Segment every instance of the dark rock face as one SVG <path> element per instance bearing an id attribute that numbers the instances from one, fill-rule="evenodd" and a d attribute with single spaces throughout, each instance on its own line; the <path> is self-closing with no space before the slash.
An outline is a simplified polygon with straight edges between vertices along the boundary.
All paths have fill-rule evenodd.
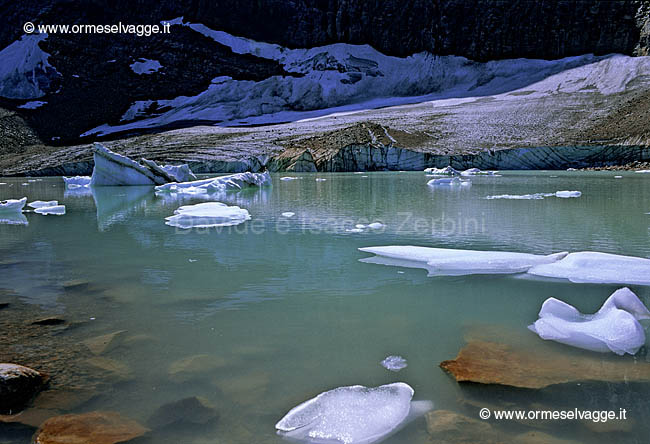
<path id="1" fill-rule="evenodd" d="M 31 399 L 41 390 L 48 381 L 49 377 L 29 368 L 15 364 L 0 364 L 0 414 L 14 414 L 22 410 Z"/>

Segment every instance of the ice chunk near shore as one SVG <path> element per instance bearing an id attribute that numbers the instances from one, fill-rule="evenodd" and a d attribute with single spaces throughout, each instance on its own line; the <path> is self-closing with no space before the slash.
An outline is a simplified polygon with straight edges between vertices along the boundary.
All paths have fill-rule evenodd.
<path id="1" fill-rule="evenodd" d="M 582 193 L 579 191 L 557 191 L 555 194 L 556 197 L 561 198 L 575 198 L 580 197 Z"/>
<path id="2" fill-rule="evenodd" d="M 337 388 L 320 394 L 290 410 L 275 426 L 280 436 L 306 443 L 323 443 L 368 444 L 378 442 L 396 431 L 411 419 L 424 413 L 432 407 L 431 402 L 411 402 L 414 391 L 408 384 L 400 382 L 372 388 L 368 388 L 360 385 Z"/>
<path id="3" fill-rule="evenodd" d="M 27 197 L 23 197 L 22 199 L 11 199 L 0 201 L 0 213 L 7 213 L 22 212 L 23 209 L 27 201 Z"/>
<path id="4" fill-rule="evenodd" d="M 173 216 L 165 218 L 167 225 L 185 229 L 218 227 L 238 225 L 252 218 L 248 211 L 237 206 L 229 206 L 223 203 L 217 202 L 206 202 L 198 204 L 178 207 Z"/>
<path id="5" fill-rule="evenodd" d="M 84 187 L 89 187 L 91 182 L 91 176 L 81 176 L 65 177 L 64 175 L 63 179 L 65 184 L 66 189 L 74 189 Z"/>
<path id="6" fill-rule="evenodd" d="M 361 259 L 361 262 L 426 269 L 430 276 L 440 275 L 449 276 L 476 274 L 502 274 L 521 273 L 536 265 L 554 263 L 569 254 L 565 252 L 548 255 L 539 255 L 524 253 L 468 250 L 422 247 L 414 246 L 384 246 L 382 247 L 373 247 L 359 248 L 360 251 L 375 254 L 376 257 Z"/>
<path id="7" fill-rule="evenodd" d="M 602 283 L 636 285 L 650 285 L 650 259 L 588 251 L 568 254 L 563 260 L 557 262 L 537 265 L 527 271 L 531 275 L 554 278 L 567 279 L 575 283 Z"/>
<path id="8" fill-rule="evenodd" d="M 56 206 L 58 205 L 58 201 L 54 200 L 55 201 L 42 201 L 39 200 L 28 203 L 27 206 L 36 209 L 44 207 L 49 207 Z"/>
<path id="9" fill-rule="evenodd" d="M 66 212 L 66 207 L 63 205 L 53 205 L 51 206 L 43 206 L 35 209 L 34 212 L 43 215 L 64 215 Z"/>
<path id="10" fill-rule="evenodd" d="M 448 167 L 440 168 L 425 168 L 424 172 L 432 175 L 451 176 L 455 176 L 460 174 L 460 172 L 452 167 L 450 166 L 446 166 Z"/>
<path id="11" fill-rule="evenodd" d="M 391 371 L 396 372 L 401 370 L 407 367 L 407 361 L 403 357 L 391 355 L 382 360 L 380 364 L 385 368 Z"/>
<path id="12" fill-rule="evenodd" d="M 576 308 L 562 301 L 552 298 L 547 299 L 543 304 L 537 321 L 527 328 L 539 335 L 542 339 L 554 341 L 578 348 L 604 353 L 613 352 L 619 355 L 627 354 L 636 354 L 641 346 L 645 344 L 645 332 L 639 320 L 650 319 L 650 312 L 634 293 L 627 288 L 622 288 L 613 293 L 604 303 L 597 313 L 592 315 L 580 313 Z"/>
<path id="13" fill-rule="evenodd" d="M 156 193 L 195 194 L 212 193 L 230 191 L 238 191 L 248 187 L 263 187 L 271 185 L 271 178 L 269 172 L 259 173 L 244 172 L 225 176 L 216 177 L 194 181 L 167 184 L 158 186 L 155 189 Z"/>
<path id="14" fill-rule="evenodd" d="M 187 165 L 162 167 L 153 161 L 141 158 L 141 163 L 122 155 L 113 152 L 101 144 L 96 142 L 93 147 L 95 164 L 90 184 L 92 186 L 122 186 L 145 185 L 160 185 L 178 181 L 177 176 L 181 179 L 195 178 Z"/>

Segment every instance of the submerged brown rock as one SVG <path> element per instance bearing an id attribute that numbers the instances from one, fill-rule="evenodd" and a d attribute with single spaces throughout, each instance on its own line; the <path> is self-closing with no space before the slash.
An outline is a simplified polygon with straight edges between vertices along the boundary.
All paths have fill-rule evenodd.
<path id="1" fill-rule="evenodd" d="M 126 418 L 115 412 L 101 412 L 97 411 L 78 415 L 74 414 L 53 417 L 44 422 L 35 434 L 33 440 L 33 444 L 92 444 L 113 444 L 127 441 L 143 435 L 149 430 L 133 420 Z"/>
<path id="2" fill-rule="evenodd" d="M 147 423 L 151 428 L 158 429 L 170 426 L 185 425 L 203 425 L 217 420 L 219 415 L 215 408 L 206 400 L 199 397 L 189 397 L 178 401 L 169 403 L 162 406 L 156 410 Z"/>
<path id="3" fill-rule="evenodd" d="M 612 359 L 608 357 L 578 352 L 570 355 L 557 351 L 550 347 L 544 348 L 544 352 L 532 351 L 522 345 L 512 345 L 486 341 L 474 340 L 462 348 L 455 359 L 441 362 L 440 367 L 447 371 L 459 382 L 472 382 L 484 384 L 497 384 L 522 388 L 539 389 L 556 384 L 583 381 L 626 382 L 650 382 L 650 363 L 643 363 L 624 358 Z"/>

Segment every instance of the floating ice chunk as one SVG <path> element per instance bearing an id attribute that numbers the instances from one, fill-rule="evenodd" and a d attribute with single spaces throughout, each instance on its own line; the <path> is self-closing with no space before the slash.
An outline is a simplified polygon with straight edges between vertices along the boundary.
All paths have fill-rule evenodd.
<path id="1" fill-rule="evenodd" d="M 376 257 L 361 259 L 361 262 L 417 268 L 423 268 L 429 271 L 429 276 L 440 275 L 445 275 L 449 276 L 475 274 L 505 274 L 526 272 L 530 268 L 536 265 L 554 263 L 569 254 L 565 252 L 548 255 L 537 255 L 524 253 L 483 251 L 435 248 L 411 246 L 384 246 L 376 247 L 359 248 L 360 251 L 375 254 Z"/>
<path id="2" fill-rule="evenodd" d="M 487 196 L 486 199 L 491 200 L 497 199 L 520 200 L 540 200 L 545 198 L 543 197 L 549 197 L 555 194 L 545 193 L 534 193 L 536 194 L 514 195 L 507 195 L 509 194 L 501 195 L 497 195 Z"/>
<path id="3" fill-rule="evenodd" d="M 403 357 L 391 355 L 387 357 L 381 361 L 381 365 L 388 370 L 396 372 L 402 369 L 407 367 L 407 361 Z"/>
<path id="4" fill-rule="evenodd" d="M 290 410 L 275 426 L 281 436 L 307 443 L 369 444 L 379 441 L 394 432 L 408 421 L 410 414 L 421 414 L 431 407 L 431 403 L 423 403 L 410 402 L 415 391 L 407 384 L 399 382 L 372 388 L 368 388 L 360 385 L 338 388 L 322 393 Z"/>
<path id="5" fill-rule="evenodd" d="M 439 178 L 433 179 L 427 182 L 427 185 L 432 186 L 467 186 L 472 184 L 469 180 L 462 180 L 457 177 L 445 177 L 443 178 Z"/>
<path id="6" fill-rule="evenodd" d="M 282 216 L 288 218 L 290 218 L 294 216 L 296 214 L 293 212 L 285 212 L 281 213 Z"/>
<path id="7" fill-rule="evenodd" d="M 379 222 L 375 222 L 368 225 L 368 228 L 373 229 L 381 229 L 385 227 L 385 225 Z"/>
<path id="8" fill-rule="evenodd" d="M 320 182 L 325 181 L 328 179 L 322 178 L 316 178 L 315 181 Z"/>
<path id="9" fill-rule="evenodd" d="M 36 209 L 44 207 L 49 207 L 56 206 L 58 205 L 58 201 L 42 201 L 38 200 L 27 204 L 30 207 Z"/>
<path id="10" fill-rule="evenodd" d="M 452 167 L 450 166 L 446 166 L 448 167 L 440 168 L 426 168 L 423 172 L 433 175 L 454 176 L 461 174 L 460 173 L 460 172 Z"/>
<path id="11" fill-rule="evenodd" d="M 230 191 L 237 191 L 249 187 L 262 187 L 271 185 L 271 178 L 269 172 L 261 173 L 244 172 L 225 176 L 216 177 L 189 182 L 173 183 L 157 186 L 155 189 L 157 193 L 194 194 L 212 193 Z"/>
<path id="12" fill-rule="evenodd" d="M 66 207 L 63 205 L 54 205 L 52 206 L 45 206 L 39 207 L 34 210 L 35 212 L 36 213 L 44 215 L 64 215 L 66 212 Z"/>
<path id="13" fill-rule="evenodd" d="M 295 177 L 285 176 L 286 177 L 281 177 L 280 180 L 283 181 L 289 181 L 296 180 L 299 178 Z"/>
<path id="14" fill-rule="evenodd" d="M 638 321 L 644 319 L 650 319 L 650 312 L 632 291 L 627 288 L 622 288 L 613 293 L 605 302 L 598 312 L 592 315 L 582 314 L 574 307 L 562 301 L 552 298 L 547 299 L 543 304 L 537 321 L 527 328 L 539 335 L 542 339 L 554 341 L 575 347 L 603 353 L 612 352 L 621 355 L 626 353 L 635 354 L 645 342 L 645 331 Z"/>
<path id="15" fill-rule="evenodd" d="M 650 170 L 638 170 L 636 171 L 634 172 L 636 173 L 650 173 Z"/>
<path id="16" fill-rule="evenodd" d="M 229 206 L 223 203 L 217 202 L 207 202 L 193 205 L 182 206 L 175 210 L 174 215 L 166 218 L 166 224 L 172 226 L 185 229 L 230 226 L 237 225 L 251 219 L 251 217 L 248 211 L 237 206 Z"/>
<path id="17" fill-rule="evenodd" d="M 460 173 L 461 176 L 477 176 L 481 175 L 486 176 L 499 176 L 497 171 L 493 171 L 489 170 L 484 171 L 477 168 L 470 168 Z"/>
<path id="18" fill-rule="evenodd" d="M 18 212 L 22 211 L 27 201 L 27 197 L 20 199 L 12 199 L 0 201 L 0 213 Z"/>
<path id="19" fill-rule="evenodd" d="M 556 197 L 561 198 L 575 198 L 580 197 L 582 193 L 579 191 L 557 191 L 555 194 Z"/>
<path id="20" fill-rule="evenodd" d="M 538 265 L 530 269 L 528 273 L 538 276 L 567 279 L 576 283 L 603 283 L 637 285 L 650 285 L 650 259 L 597 252 L 576 252 L 568 255 L 560 261 L 552 263 Z"/>
<path id="21" fill-rule="evenodd" d="M 135 161 L 127 157 L 113 152 L 101 144 L 96 142 L 94 145 L 94 161 L 95 163 L 91 180 L 91 186 L 156 185 L 160 185 L 177 181 L 175 174 L 185 179 L 191 172 L 186 165 L 178 167 L 171 166 L 161 167 L 153 161 L 141 158 L 142 164 Z"/>
<path id="22" fill-rule="evenodd" d="M 91 176 L 80 176 L 66 177 L 64 176 L 63 178 L 66 188 L 73 189 L 83 187 L 89 187 L 91 182 Z"/>
<path id="23" fill-rule="evenodd" d="M 616 179 L 622 179 L 623 177 L 624 176 L 617 175 L 613 177 Z"/>
<path id="24" fill-rule="evenodd" d="M 361 228 L 353 228 L 352 229 L 348 229 L 344 230 L 347 232 L 354 233 L 362 233 L 363 231 L 363 229 Z"/>
<path id="25" fill-rule="evenodd" d="M 7 185 L 7 183 L 1 182 L 0 181 L 0 185 Z"/>
<path id="26" fill-rule="evenodd" d="M 362 224 L 357 224 L 356 223 L 355 228 L 359 229 L 363 229 L 367 227 L 366 225 Z"/>

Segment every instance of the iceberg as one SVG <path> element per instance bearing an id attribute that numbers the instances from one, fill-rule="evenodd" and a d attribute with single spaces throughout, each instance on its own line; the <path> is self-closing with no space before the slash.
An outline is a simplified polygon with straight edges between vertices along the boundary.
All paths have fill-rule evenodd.
<path id="1" fill-rule="evenodd" d="M 259 173 L 244 172 L 246 173 L 240 173 L 194 181 L 175 183 L 171 183 L 154 187 L 157 193 L 194 194 L 200 194 L 231 191 L 237 191 L 249 187 L 262 187 L 271 185 L 271 178 L 269 172 Z"/>
<path id="2" fill-rule="evenodd" d="M 446 177 L 444 178 L 439 178 L 433 179 L 427 182 L 427 185 L 432 186 L 468 186 L 472 183 L 468 180 L 462 180 L 457 177 Z"/>
<path id="3" fill-rule="evenodd" d="M 542 264 L 551 264 L 565 257 L 569 252 L 564 252 L 547 255 L 538 255 L 525 253 L 450 249 L 411 246 L 385 246 L 381 247 L 373 247 L 359 248 L 360 251 L 375 254 L 375 257 L 361 259 L 361 262 L 426 269 L 430 276 L 453 276 L 475 274 L 503 274 L 522 273 L 528 271 L 531 267 Z"/>
<path id="4" fill-rule="evenodd" d="M 423 171 L 426 173 L 433 175 L 452 176 L 456 176 L 460 174 L 460 172 L 452 167 L 450 166 L 446 166 L 448 167 L 440 168 L 427 168 Z"/>
<path id="5" fill-rule="evenodd" d="M 645 343 L 645 332 L 638 320 L 650 319 L 650 312 L 634 293 L 627 288 L 622 288 L 613 293 L 605 302 L 597 313 L 590 315 L 581 313 L 574 307 L 564 302 L 554 298 L 547 299 L 543 304 L 539 314 L 539 319 L 528 328 L 545 340 L 551 340 L 571 346 L 592 351 L 604 353 L 613 352 L 619 355 L 627 353 L 634 355 Z"/>
<path id="6" fill-rule="evenodd" d="M 484 171 L 477 168 L 470 168 L 460 173 L 461 176 L 476 176 L 480 175 L 487 176 L 499 176 L 497 172 L 488 170 Z"/>
<path id="7" fill-rule="evenodd" d="M 400 356 L 395 356 L 391 355 L 382 360 L 380 364 L 385 368 L 391 371 L 397 372 L 407 367 L 407 360 Z"/>
<path id="8" fill-rule="evenodd" d="M 58 206 L 58 201 L 43 201 L 37 200 L 39 201 L 34 201 L 27 204 L 30 207 L 36 209 L 46 207 Z"/>
<path id="9" fill-rule="evenodd" d="M 90 186 L 160 185 L 178 181 L 177 177 L 183 180 L 195 178 L 187 165 L 173 166 L 160 166 L 153 161 L 141 158 L 141 163 L 119 154 L 113 152 L 97 141 L 94 145 L 94 167 Z"/>
<path id="10" fill-rule="evenodd" d="M 573 252 L 561 260 L 553 263 L 541 264 L 531 268 L 528 273 L 532 275 L 545 277 L 567 279 L 575 283 L 601 283 L 632 285 L 650 285 L 650 259 L 597 252 Z"/>
<path id="11" fill-rule="evenodd" d="M 27 197 L 20 199 L 12 199 L 0 201 L 0 213 L 5 213 L 22 212 L 23 209 L 27 201 Z"/>
<path id="12" fill-rule="evenodd" d="M 338 388 L 322 393 L 290 410 L 275 426 L 280 436 L 306 443 L 323 443 L 368 444 L 378 442 L 396 431 L 416 416 L 424 413 L 432 407 L 431 403 L 426 401 L 412 402 L 414 391 L 408 384 L 398 382 L 373 388 L 358 385 Z"/>
<path id="13" fill-rule="evenodd" d="M 582 193 L 579 191 L 557 191 L 555 194 L 556 197 L 561 198 L 575 198 L 580 197 Z"/>
<path id="14" fill-rule="evenodd" d="M 65 177 L 64 175 L 63 179 L 65 184 L 66 189 L 74 189 L 84 187 L 89 187 L 91 182 L 91 176 L 81 176 Z"/>
<path id="15" fill-rule="evenodd" d="M 193 205 L 182 206 L 175 210 L 174 215 L 166 218 L 166 225 L 172 226 L 184 229 L 217 227 L 238 225 L 252 218 L 248 211 L 237 206 L 229 206 L 223 203 L 217 202 L 207 202 Z"/>
<path id="16" fill-rule="evenodd" d="M 64 215 L 66 212 L 66 207 L 63 205 L 55 205 L 51 206 L 43 206 L 35 209 L 34 212 L 39 214 L 46 215 Z"/>

